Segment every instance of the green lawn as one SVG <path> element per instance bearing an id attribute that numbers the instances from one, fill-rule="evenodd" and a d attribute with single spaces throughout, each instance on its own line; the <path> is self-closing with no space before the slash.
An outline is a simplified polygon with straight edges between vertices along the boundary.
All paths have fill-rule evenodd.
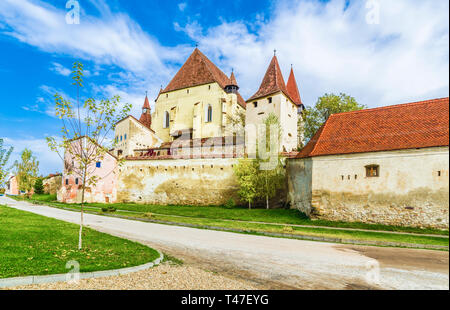
<path id="1" fill-rule="evenodd" d="M 247 222 L 232 221 L 220 219 L 199 218 L 189 217 L 182 217 L 170 215 L 162 215 L 151 213 L 131 213 L 121 210 L 111 213 L 107 212 L 103 212 L 97 207 L 87 206 L 85 210 L 92 213 L 107 215 L 113 214 L 134 219 L 152 220 L 176 223 L 177 224 L 191 224 L 201 226 L 208 226 L 218 228 L 226 228 L 243 230 L 248 233 L 258 234 L 265 233 L 275 233 L 333 238 L 364 241 L 379 241 L 401 243 L 407 243 L 421 245 L 428 245 L 449 246 L 449 239 L 440 237 L 386 233 L 371 231 L 335 230 L 325 227 L 321 228 L 311 227 L 297 227 L 284 224 L 266 224 Z M 53 204 L 57 208 L 70 208 L 76 210 L 81 208 L 77 205 Z"/>
<path id="2" fill-rule="evenodd" d="M 65 264 L 72 259 L 79 262 L 81 272 L 88 272 L 129 267 L 147 263 L 154 260 L 159 256 L 158 252 L 141 244 L 102 233 L 85 227 L 83 236 L 84 242 L 83 250 L 77 251 L 79 225 L 64 222 L 0 205 L 0 278 L 35 275 L 57 274 L 69 272 Z"/>

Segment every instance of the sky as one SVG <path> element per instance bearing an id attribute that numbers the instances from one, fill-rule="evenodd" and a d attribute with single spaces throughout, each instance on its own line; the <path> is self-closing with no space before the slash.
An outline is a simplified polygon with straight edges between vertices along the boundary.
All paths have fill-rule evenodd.
<path id="1" fill-rule="evenodd" d="M 325 93 L 346 93 L 368 107 L 377 107 L 449 96 L 449 0 L 232 0 L 228 1 L 202 0 L 163 1 L 145 0 L 0 0 L 0 135 L 14 150 L 10 163 L 17 159 L 24 148 L 30 148 L 40 161 L 40 174 L 45 175 L 62 170 L 62 162 L 57 155 L 48 149 L 45 140 L 46 136 L 58 136 L 62 124 L 54 115 L 53 95 L 57 92 L 72 100 L 76 97 L 70 78 L 72 64 L 76 61 L 83 62 L 85 71 L 85 83 L 82 96 L 100 99 L 120 95 L 122 100 L 133 105 L 132 114 L 139 117 L 146 91 L 154 100 L 161 86 L 166 86 L 196 46 L 227 74 L 234 70 L 243 97 L 247 99 L 257 91 L 275 49 L 286 81 L 292 64 L 296 76 L 303 103 L 310 107 Z M 80 5 L 79 23 L 73 23 L 73 1 Z"/>

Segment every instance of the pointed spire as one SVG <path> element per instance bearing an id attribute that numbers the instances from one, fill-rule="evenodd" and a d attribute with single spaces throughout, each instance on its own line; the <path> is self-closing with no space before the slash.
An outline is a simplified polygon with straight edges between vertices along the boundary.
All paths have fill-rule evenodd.
<path id="1" fill-rule="evenodd" d="M 289 78 L 286 87 L 289 94 L 289 95 L 295 104 L 298 106 L 302 105 L 302 103 L 300 95 L 294 73 L 292 63 L 291 65 L 291 69 Z"/>
<path id="2" fill-rule="evenodd" d="M 280 68 L 277 57 L 278 56 L 274 55 L 271 61 L 261 84 L 259 89 L 252 97 L 248 99 L 248 101 L 256 99 L 270 95 L 282 91 L 285 95 L 289 96 Z"/>
<path id="3" fill-rule="evenodd" d="M 141 116 L 139 120 L 142 124 L 149 128 L 151 128 L 151 122 L 152 124 L 151 115 L 151 109 L 148 98 L 147 92 L 146 90 L 146 95 L 144 103 L 142 108 L 142 112 Z"/>
<path id="4" fill-rule="evenodd" d="M 237 86 L 238 86 L 234 73 L 233 69 L 232 72 L 230 76 L 230 85 Z"/>

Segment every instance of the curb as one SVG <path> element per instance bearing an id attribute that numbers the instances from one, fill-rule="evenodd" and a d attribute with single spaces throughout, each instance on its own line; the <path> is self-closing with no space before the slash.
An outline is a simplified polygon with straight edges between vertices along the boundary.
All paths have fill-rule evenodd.
<path id="1" fill-rule="evenodd" d="M 64 282 L 68 280 L 69 273 L 65 274 L 46 275 L 40 276 L 31 276 L 10 278 L 0 279 L 0 288 L 4 288 L 20 286 L 36 284 L 51 283 L 60 282 Z M 160 256 L 153 261 L 142 265 L 118 269 L 91 272 L 81 273 L 79 275 L 79 279 L 84 279 L 104 277 L 124 275 L 130 273 L 140 271 L 151 268 L 160 264 L 164 260 L 164 256 L 159 250 L 158 252 Z"/>

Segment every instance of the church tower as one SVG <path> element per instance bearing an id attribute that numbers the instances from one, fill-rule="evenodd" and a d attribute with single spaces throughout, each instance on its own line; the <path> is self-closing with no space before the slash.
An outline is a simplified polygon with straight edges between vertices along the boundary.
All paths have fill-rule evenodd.
<path id="1" fill-rule="evenodd" d="M 142 108 L 142 113 L 140 118 L 139 121 L 144 125 L 150 129 L 151 129 L 152 118 L 151 117 L 151 110 L 148 98 L 146 93 L 146 95 L 143 107 Z"/>
<path id="2" fill-rule="evenodd" d="M 282 131 L 279 152 L 289 152 L 297 150 L 298 144 L 298 113 L 297 102 L 301 102 L 297 98 L 292 96 L 285 83 L 276 55 L 274 55 L 271 61 L 258 91 L 251 97 L 247 100 L 246 119 L 246 124 L 253 124 L 257 126 L 262 125 L 267 117 L 271 114 L 277 115 Z"/>

